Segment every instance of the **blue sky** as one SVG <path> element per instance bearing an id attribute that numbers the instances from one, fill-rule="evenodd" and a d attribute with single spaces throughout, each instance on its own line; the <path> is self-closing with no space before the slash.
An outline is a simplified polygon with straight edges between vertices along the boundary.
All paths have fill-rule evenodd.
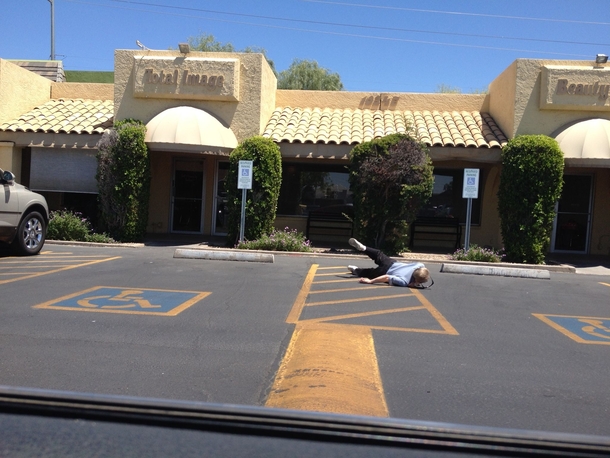
<path id="1" fill-rule="evenodd" d="M 578 2 L 563 0 L 475 0 L 469 1 L 429 0 L 425 2 L 408 0 L 266 0 L 260 1 L 228 0 L 221 2 L 186 0 L 54 0 L 55 53 L 67 70 L 113 70 L 114 49 L 137 49 L 136 40 L 153 49 L 177 48 L 178 43 L 203 34 L 211 34 L 222 43 L 231 43 L 238 49 L 253 46 L 264 48 L 279 72 L 285 70 L 295 58 L 316 60 L 320 65 L 340 75 L 347 91 L 436 92 L 441 85 L 459 88 L 464 92 L 482 90 L 517 58 L 534 58 L 592 60 L 597 53 L 610 54 L 610 3 L 606 0 L 582 0 Z M 0 58 L 45 60 L 51 56 L 51 3 L 47 0 L 0 0 Z"/>

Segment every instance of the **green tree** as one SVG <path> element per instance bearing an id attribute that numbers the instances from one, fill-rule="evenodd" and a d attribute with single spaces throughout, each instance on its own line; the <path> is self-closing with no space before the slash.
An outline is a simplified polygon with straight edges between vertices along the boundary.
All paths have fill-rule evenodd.
<path id="1" fill-rule="evenodd" d="M 237 188 L 239 160 L 253 160 L 253 180 L 252 189 L 246 191 L 246 218 L 244 230 L 244 238 L 251 241 L 273 232 L 281 181 L 282 171 L 280 148 L 276 143 L 269 139 L 257 136 L 245 140 L 234 149 L 230 156 L 230 162 L 226 182 L 228 198 L 227 208 L 228 214 L 228 243 L 232 245 L 236 244 L 239 238 L 240 230 L 242 190 Z"/>
<path id="2" fill-rule="evenodd" d="M 354 199 L 354 233 L 366 245 L 377 247 L 389 253 L 395 254 L 405 250 L 408 240 L 408 224 L 416 218 L 418 212 L 432 194 L 433 186 L 433 167 L 426 146 L 406 135 L 395 134 L 357 145 L 350 154 L 350 171 L 349 180 Z"/>
<path id="3" fill-rule="evenodd" d="M 148 210 L 150 190 L 150 163 L 148 149 L 145 140 L 146 127 L 141 121 L 126 119 L 114 123 L 114 127 L 103 135 L 98 145 L 98 165 L 96 177 L 98 184 L 98 197 L 100 212 L 101 225 L 115 240 L 127 242 L 139 241 L 145 236 L 148 219 Z"/>
<path id="4" fill-rule="evenodd" d="M 319 66 L 316 61 L 295 59 L 287 70 L 279 72 L 277 89 L 307 90 L 339 91 L 345 89 L 338 74 Z"/>
<path id="5" fill-rule="evenodd" d="M 498 199 L 498 209 L 501 220 L 501 229 L 507 260 L 513 262 L 542 264 L 549 247 L 553 220 L 555 216 L 555 203 L 560 197 L 563 184 L 564 161 L 562 152 L 556 140 L 543 135 L 523 135 L 510 140 L 502 152 L 502 168 Z"/>
<path id="6" fill-rule="evenodd" d="M 247 47 L 242 50 L 237 50 L 232 43 L 222 43 L 216 40 L 214 36 L 210 34 L 202 34 L 195 37 L 190 37 L 186 40 L 193 51 L 208 52 L 232 52 L 255 53 L 259 53 L 263 54 L 275 75 L 277 76 L 277 72 L 273 61 L 268 57 L 265 49 L 259 47 L 251 46 Z"/>

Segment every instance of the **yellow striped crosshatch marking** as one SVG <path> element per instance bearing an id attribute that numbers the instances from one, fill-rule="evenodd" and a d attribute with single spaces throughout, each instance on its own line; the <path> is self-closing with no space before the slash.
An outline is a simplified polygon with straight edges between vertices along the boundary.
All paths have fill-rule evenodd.
<path id="1" fill-rule="evenodd" d="M 266 403 L 267 407 L 275 407 L 349 414 L 388 417 L 389 413 L 377 360 L 372 331 L 377 330 L 458 335 L 456 330 L 420 291 L 404 288 L 384 286 L 359 284 L 355 277 L 345 271 L 345 267 L 322 267 L 312 264 L 285 322 L 297 325 L 278 371 Z M 432 329 L 415 327 L 383 326 L 363 323 L 367 318 L 422 311 L 441 327 Z M 369 301 L 377 305 L 403 299 L 413 302 L 401 307 L 391 306 L 358 312 L 337 314 L 313 318 L 304 318 L 303 313 L 309 306 L 319 310 L 338 304 L 363 304 Z M 344 296 L 355 291 L 366 291 L 366 295 L 357 295 L 351 298 Z M 362 319 L 357 325 L 343 322 L 350 319 Z M 312 289 L 319 285 L 330 286 L 330 289 Z M 346 277 L 338 278 L 345 272 Z M 323 294 L 328 296 L 318 300 Z M 348 282 L 354 286 L 346 286 Z"/>

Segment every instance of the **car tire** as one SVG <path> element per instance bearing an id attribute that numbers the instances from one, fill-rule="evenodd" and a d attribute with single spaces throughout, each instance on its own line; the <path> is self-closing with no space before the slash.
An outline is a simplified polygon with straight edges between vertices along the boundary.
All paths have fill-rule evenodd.
<path id="1" fill-rule="evenodd" d="M 44 245 L 46 234 L 46 222 L 40 213 L 36 211 L 32 211 L 23 217 L 19 224 L 17 233 L 13 242 L 13 245 L 18 254 L 23 255 L 34 255 L 38 254 Z"/>

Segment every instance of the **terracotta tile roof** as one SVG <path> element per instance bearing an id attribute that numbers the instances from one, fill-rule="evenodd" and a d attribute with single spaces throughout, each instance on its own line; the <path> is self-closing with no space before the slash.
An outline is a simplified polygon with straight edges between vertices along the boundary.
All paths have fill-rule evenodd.
<path id="1" fill-rule="evenodd" d="M 341 109 L 299 108 L 283 107 L 274 111 L 262 135 L 277 142 L 302 143 L 357 144 L 395 133 L 409 133 L 429 146 L 448 146 L 490 148 L 501 148 L 508 142 L 506 137 L 489 114 L 476 111 L 444 111 L 408 111 Z"/>
<path id="2" fill-rule="evenodd" d="M 110 100 L 60 99 L 53 99 L 22 115 L 17 119 L 0 125 L 0 131 L 24 132 L 61 133 L 91 134 L 96 133 L 100 134 L 113 125 L 114 103 Z"/>

